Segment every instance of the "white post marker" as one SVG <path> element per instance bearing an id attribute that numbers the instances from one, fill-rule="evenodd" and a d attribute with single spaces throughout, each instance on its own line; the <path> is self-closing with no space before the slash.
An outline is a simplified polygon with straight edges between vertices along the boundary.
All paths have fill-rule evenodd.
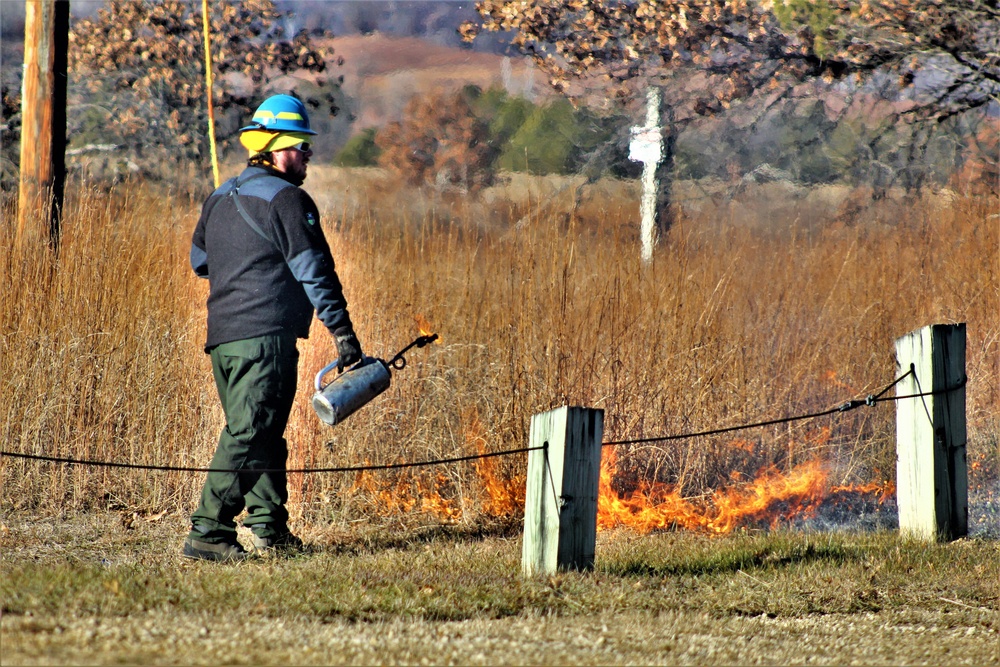
<path id="1" fill-rule="evenodd" d="M 929 392 L 939 392 L 932 395 L 897 399 L 897 499 L 900 531 L 928 540 L 954 540 L 968 534 L 968 490 L 966 448 L 966 403 L 965 388 L 966 326 L 962 323 L 950 325 L 932 325 L 910 333 L 896 340 L 896 358 L 899 372 L 915 371 L 896 386 L 896 396 L 909 396 Z"/>
<path id="2" fill-rule="evenodd" d="M 659 125 L 660 90 L 654 86 L 647 90 L 647 105 L 645 126 L 632 126 L 629 156 L 630 160 L 643 163 L 642 184 L 643 188 L 640 208 L 641 220 L 642 260 L 646 265 L 651 261 L 653 248 L 655 243 L 656 185 L 656 169 L 663 156 L 662 129 Z"/>
<path id="3" fill-rule="evenodd" d="M 526 485 L 522 567 L 524 575 L 553 574 L 560 570 L 589 570 L 593 568 L 595 556 L 597 511 L 603 427 L 603 410 L 565 406 L 532 417 L 530 427 L 528 467 Z"/>

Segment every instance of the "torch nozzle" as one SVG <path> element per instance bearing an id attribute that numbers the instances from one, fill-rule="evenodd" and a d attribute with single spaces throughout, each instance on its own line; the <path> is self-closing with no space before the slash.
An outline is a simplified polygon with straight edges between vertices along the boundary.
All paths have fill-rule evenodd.
<path id="1" fill-rule="evenodd" d="M 432 332 L 432 334 L 421 336 L 414 341 L 414 345 L 419 348 L 438 340 L 438 334 Z"/>
<path id="2" fill-rule="evenodd" d="M 417 347 L 421 348 L 438 339 L 436 332 L 428 335 L 424 335 L 417 338 L 399 352 L 388 362 L 388 366 L 397 370 L 402 370 L 406 364 L 404 354 L 412 348 Z"/>

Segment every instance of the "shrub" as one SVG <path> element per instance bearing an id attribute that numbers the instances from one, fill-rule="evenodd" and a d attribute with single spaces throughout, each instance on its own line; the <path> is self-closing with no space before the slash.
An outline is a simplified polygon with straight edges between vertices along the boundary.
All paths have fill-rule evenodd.
<path id="1" fill-rule="evenodd" d="M 377 164 L 381 153 L 376 141 L 377 132 L 375 128 L 368 128 L 351 137 L 335 158 L 334 163 L 339 166 L 348 167 L 369 167 Z"/>
<path id="2" fill-rule="evenodd" d="M 508 171 L 524 171 L 534 174 L 567 174 L 573 165 L 572 159 L 576 151 L 579 130 L 575 112 L 570 102 L 564 99 L 559 99 L 546 106 L 535 109 L 512 137 L 510 141 L 503 149 L 498 162 L 499 168 Z"/>
<path id="3" fill-rule="evenodd" d="M 403 121 L 390 123 L 376 136 L 376 146 L 381 152 L 378 163 L 397 174 L 411 185 L 432 184 L 441 189 L 455 187 L 465 190 L 475 190 L 493 183 L 495 172 L 493 166 L 495 151 L 490 144 L 487 124 L 474 113 L 470 98 L 471 91 L 467 88 L 451 95 L 416 97 L 407 105 Z"/>

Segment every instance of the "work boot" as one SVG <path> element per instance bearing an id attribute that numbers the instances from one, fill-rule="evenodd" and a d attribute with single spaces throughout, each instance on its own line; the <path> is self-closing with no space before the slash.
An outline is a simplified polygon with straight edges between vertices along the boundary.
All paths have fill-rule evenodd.
<path id="1" fill-rule="evenodd" d="M 240 544 L 227 542 L 215 543 L 207 542 L 189 537 L 184 542 L 182 554 L 186 558 L 214 561 L 239 562 L 247 559 L 249 555 Z"/>
<path id="2" fill-rule="evenodd" d="M 302 540 L 289 531 L 267 537 L 263 537 L 253 534 L 253 548 L 255 552 L 264 552 L 269 551 L 289 553 L 303 551 L 305 546 Z"/>

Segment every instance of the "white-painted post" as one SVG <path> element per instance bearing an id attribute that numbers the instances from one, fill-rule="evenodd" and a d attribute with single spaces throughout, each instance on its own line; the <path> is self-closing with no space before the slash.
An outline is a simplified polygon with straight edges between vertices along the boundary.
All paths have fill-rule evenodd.
<path id="1" fill-rule="evenodd" d="M 540 447 L 529 452 L 525 508 L 522 568 L 525 576 L 554 573 L 560 570 L 590 570 L 594 566 L 603 415 L 603 410 L 566 406 L 531 417 L 529 447 Z"/>
<path id="2" fill-rule="evenodd" d="M 968 490 L 966 448 L 966 418 L 965 381 L 966 327 L 962 323 L 953 325 L 931 325 L 901 337 L 895 343 L 899 375 L 911 369 L 915 372 L 896 385 L 896 396 L 910 396 L 927 392 L 941 392 L 934 395 L 897 399 L 897 499 L 900 531 L 930 540 L 953 540 L 968 534 Z"/>
<path id="3" fill-rule="evenodd" d="M 641 225 L 642 261 L 646 265 L 651 261 L 653 249 L 656 241 L 655 228 L 657 184 L 655 179 L 657 167 L 663 156 L 662 130 L 659 123 L 660 90 L 652 85 L 647 92 L 646 125 L 632 127 L 629 160 L 643 162 L 642 185 L 642 194 L 640 206 Z"/>

